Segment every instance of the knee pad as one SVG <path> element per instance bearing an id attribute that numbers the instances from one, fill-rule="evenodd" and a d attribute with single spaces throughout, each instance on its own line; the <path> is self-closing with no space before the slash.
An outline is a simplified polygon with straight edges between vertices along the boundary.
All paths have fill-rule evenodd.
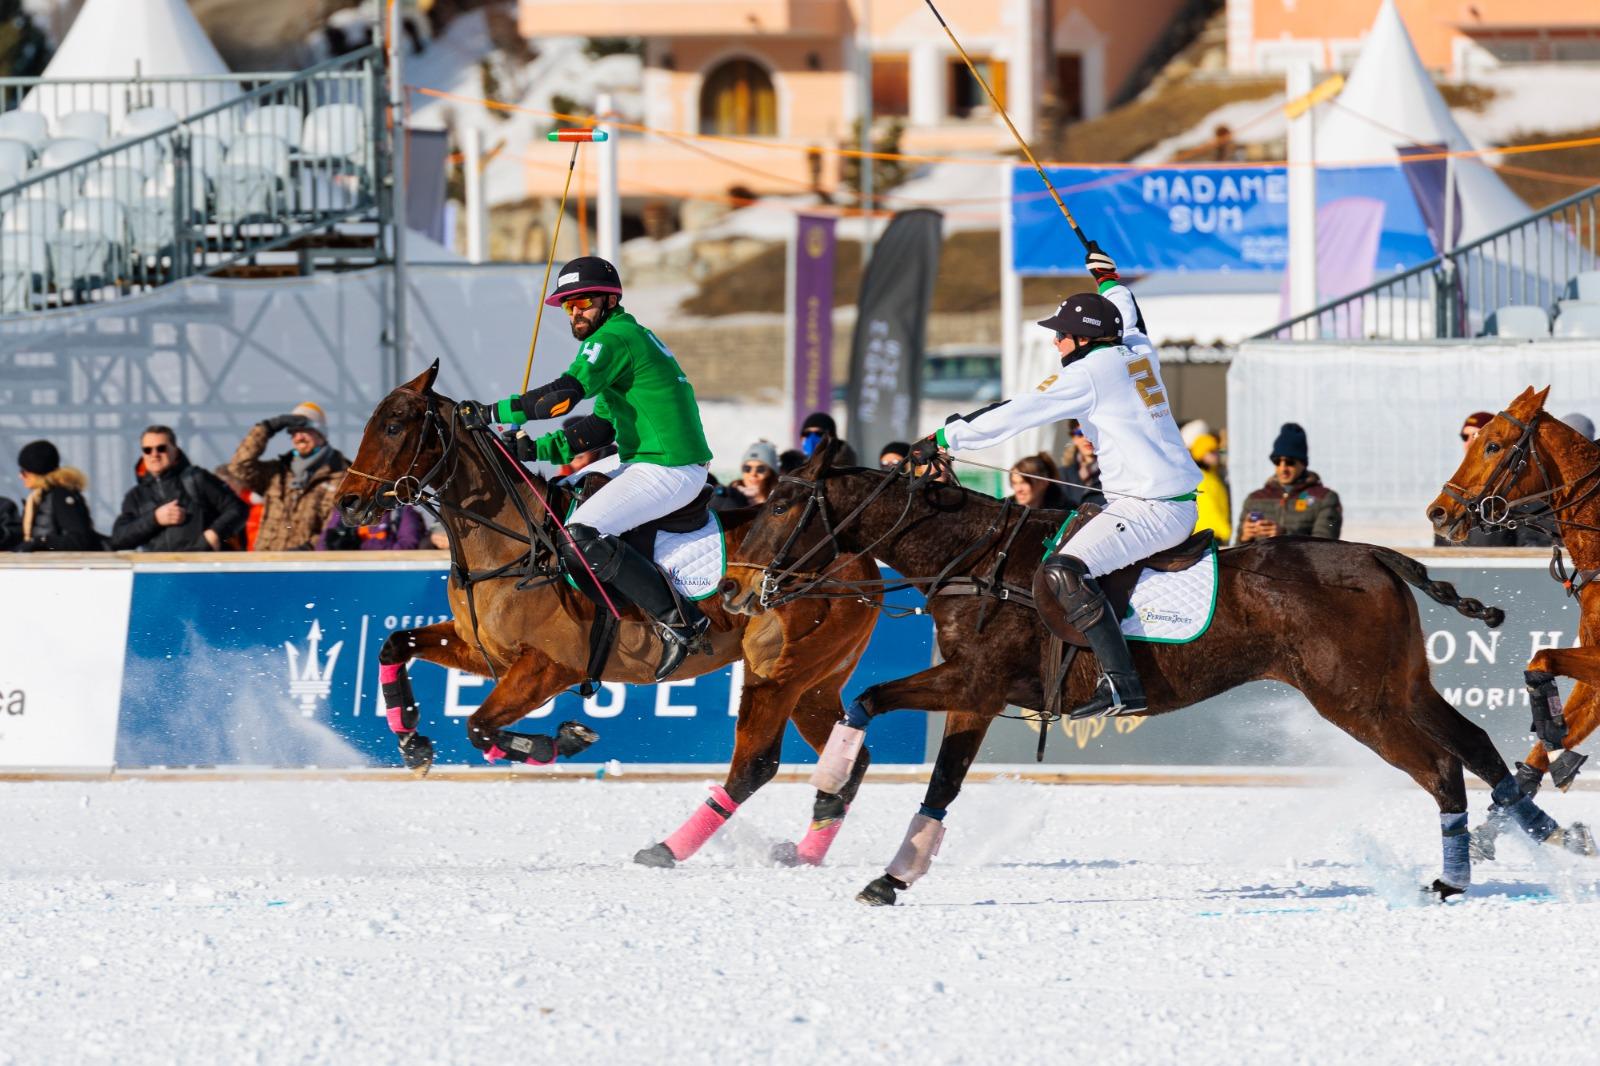
<path id="1" fill-rule="evenodd" d="M 621 565 L 624 546 L 618 537 L 601 534 L 593 528 L 582 524 L 568 526 L 569 540 L 564 540 L 560 547 L 561 556 L 569 572 L 575 575 L 585 573 L 585 562 L 601 582 L 609 582 L 615 577 Z"/>
<path id="2" fill-rule="evenodd" d="M 1059 601 L 1066 610 L 1073 625 L 1080 629 L 1097 621 L 1105 606 L 1104 595 L 1083 561 L 1070 555 L 1055 555 L 1045 561 L 1045 579 Z"/>

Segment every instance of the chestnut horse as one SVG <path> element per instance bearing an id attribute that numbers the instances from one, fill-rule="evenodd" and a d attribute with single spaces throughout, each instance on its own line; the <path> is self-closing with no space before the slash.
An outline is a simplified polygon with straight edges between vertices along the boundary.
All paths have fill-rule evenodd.
<path id="1" fill-rule="evenodd" d="M 1506 527 L 1528 520 L 1527 511 L 1546 503 L 1556 525 L 1552 572 L 1580 602 L 1579 648 L 1541 650 L 1535 654 L 1525 670 L 1537 742 L 1516 772 L 1524 790 L 1533 795 L 1547 770 L 1560 790 L 1568 789 L 1587 757 L 1572 750 L 1600 726 L 1600 590 L 1589 587 L 1600 568 L 1600 448 L 1543 409 L 1550 388 L 1536 393 L 1530 386 L 1479 432 L 1450 481 L 1426 512 L 1437 533 L 1456 543 L 1462 542 L 1472 526 Z M 1566 706 L 1562 706 L 1553 680 L 1560 675 L 1576 681 Z M 1563 545 L 1571 555 L 1576 572 L 1568 578 L 1560 558 Z"/>
<path id="2" fill-rule="evenodd" d="M 555 560 L 554 538 L 565 534 L 545 503 L 560 512 L 571 497 L 515 462 L 490 430 L 463 427 L 453 401 L 432 390 L 439 363 L 387 395 L 369 419 L 356 457 L 340 487 L 340 512 L 349 526 L 369 522 L 380 508 L 418 502 L 441 517 L 451 550 L 448 621 L 390 634 L 379 655 L 388 716 L 407 765 L 423 776 L 434 761 L 431 741 L 416 732 L 419 716 L 404 668 L 413 657 L 496 679 L 492 692 L 467 721 L 469 739 L 487 758 L 540 763 L 581 750 L 595 735 L 572 722 L 555 738 L 509 732 L 506 727 L 586 677 L 591 627 L 599 607 L 565 581 Z M 733 758 L 723 785 L 671 836 L 634 857 L 646 865 L 671 866 L 696 852 L 739 806 L 776 774 L 787 721 L 818 751 L 842 714 L 841 689 L 866 648 L 877 615 L 867 602 L 808 603 L 756 619 L 719 609 L 714 598 L 701 604 L 710 620 L 709 646 L 687 658 L 676 676 L 692 678 L 742 659 L 744 671 Z M 651 684 L 661 640 L 651 623 L 632 606 L 625 608 L 601 680 Z M 865 750 L 841 788 L 816 796 L 812 826 L 799 845 L 778 845 L 775 859 L 820 864 L 871 761 Z M 721 513 L 729 552 L 736 552 L 747 534 L 754 510 Z M 855 579 L 873 580 L 879 572 L 868 558 L 845 564 Z"/>
<path id="3" fill-rule="evenodd" d="M 944 736 L 924 800 L 893 863 L 856 898 L 870 904 L 889 904 L 928 868 L 943 832 L 943 820 L 993 718 L 1010 704 L 1040 710 L 1059 662 L 1047 649 L 1051 637 L 1030 601 L 1033 575 L 1065 514 L 1021 508 L 955 486 L 892 473 L 831 467 L 831 449 L 821 449 L 806 466 L 784 477 L 745 536 L 723 585 L 725 606 L 755 612 L 848 585 L 831 565 L 870 546 L 875 557 L 907 575 L 937 575 L 950 585 L 928 599 L 943 662 L 909 677 L 870 686 L 857 697 L 846 717 L 864 726 L 874 716 L 899 708 L 947 712 Z M 1409 776 L 1437 802 L 1446 869 L 1430 888 L 1442 898 L 1459 893 L 1471 882 L 1463 764 L 1494 789 L 1495 802 L 1536 839 L 1561 838 L 1561 829 L 1523 795 L 1485 731 L 1458 713 L 1432 686 L 1418 609 L 1408 584 L 1466 615 L 1499 625 L 1500 611 L 1458 596 L 1449 584 L 1430 581 L 1424 566 L 1396 552 L 1371 545 L 1285 536 L 1222 550 L 1214 618 L 1205 634 L 1189 644 L 1133 643 L 1133 654 L 1149 697 L 1151 715 L 1177 710 L 1250 681 L 1272 679 L 1297 687 L 1321 715 Z M 1065 677 L 1065 706 L 1086 701 L 1097 680 L 1092 656 L 1080 654 Z M 842 722 L 835 730 L 839 748 L 848 751 L 864 734 Z M 824 779 L 836 741 L 831 739 L 816 779 Z"/>

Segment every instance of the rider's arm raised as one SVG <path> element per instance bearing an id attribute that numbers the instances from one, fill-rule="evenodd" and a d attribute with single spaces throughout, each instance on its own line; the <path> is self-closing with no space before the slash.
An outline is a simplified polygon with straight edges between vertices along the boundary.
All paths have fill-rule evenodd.
<path id="1" fill-rule="evenodd" d="M 1095 391 L 1092 377 L 1079 365 L 1066 367 L 1045 379 L 1032 391 L 968 416 L 961 416 L 950 421 L 935 434 L 940 445 L 951 450 L 967 450 L 983 448 L 1006 440 L 1024 430 L 1053 423 L 1068 418 L 1084 418 L 1093 413 L 1095 405 Z"/>

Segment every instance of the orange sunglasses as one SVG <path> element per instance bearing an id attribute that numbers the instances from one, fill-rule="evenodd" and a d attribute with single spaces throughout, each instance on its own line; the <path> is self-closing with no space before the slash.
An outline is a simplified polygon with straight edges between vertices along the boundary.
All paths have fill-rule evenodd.
<path id="1" fill-rule="evenodd" d="M 586 311 L 597 304 L 597 298 L 588 296 L 575 296 L 561 301 L 561 307 L 569 316 L 578 312 Z"/>

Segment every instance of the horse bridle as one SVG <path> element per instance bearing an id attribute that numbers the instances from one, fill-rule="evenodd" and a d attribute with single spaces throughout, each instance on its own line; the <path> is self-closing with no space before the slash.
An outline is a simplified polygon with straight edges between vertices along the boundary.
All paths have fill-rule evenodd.
<path id="1" fill-rule="evenodd" d="M 449 422 L 450 434 L 445 433 L 446 420 L 440 414 L 437 395 L 427 392 L 423 431 L 418 434 L 416 446 L 409 464 L 399 478 L 385 479 L 358 469 L 352 464 L 345 472 L 375 483 L 377 487 L 373 501 L 368 506 L 368 511 L 374 503 L 386 511 L 405 505 L 422 506 L 436 516 L 439 504 L 438 491 L 454 477 L 456 464 L 459 458 L 459 435 L 455 427 L 456 417 L 453 410 Z M 421 459 L 422 450 L 429 439 L 430 429 L 440 442 L 440 459 L 420 477 L 413 473 Z M 439 485 L 433 483 L 448 464 L 451 470 Z"/>
<path id="2" fill-rule="evenodd" d="M 1467 490 L 1448 480 L 1444 486 L 1444 494 L 1462 505 L 1472 519 L 1489 528 L 1517 529 L 1519 522 L 1516 516 L 1520 511 L 1523 522 L 1536 523 L 1529 513 L 1534 504 L 1546 502 L 1556 522 L 1600 532 L 1600 527 L 1560 517 L 1558 512 L 1571 509 L 1600 493 L 1600 463 L 1575 479 L 1555 484 L 1545 460 L 1535 445 L 1539 421 L 1548 415 L 1542 408 L 1525 422 L 1506 411 L 1501 411 L 1495 416 L 1505 420 L 1520 431 L 1517 440 L 1507 448 L 1475 496 L 1468 498 Z M 1532 460 L 1544 489 L 1514 498 L 1505 496 Z M 1592 479 L 1595 483 L 1575 498 L 1559 504 L 1554 498 L 1559 493 L 1573 489 Z M 1548 531 L 1559 540 L 1558 528 Z"/>

